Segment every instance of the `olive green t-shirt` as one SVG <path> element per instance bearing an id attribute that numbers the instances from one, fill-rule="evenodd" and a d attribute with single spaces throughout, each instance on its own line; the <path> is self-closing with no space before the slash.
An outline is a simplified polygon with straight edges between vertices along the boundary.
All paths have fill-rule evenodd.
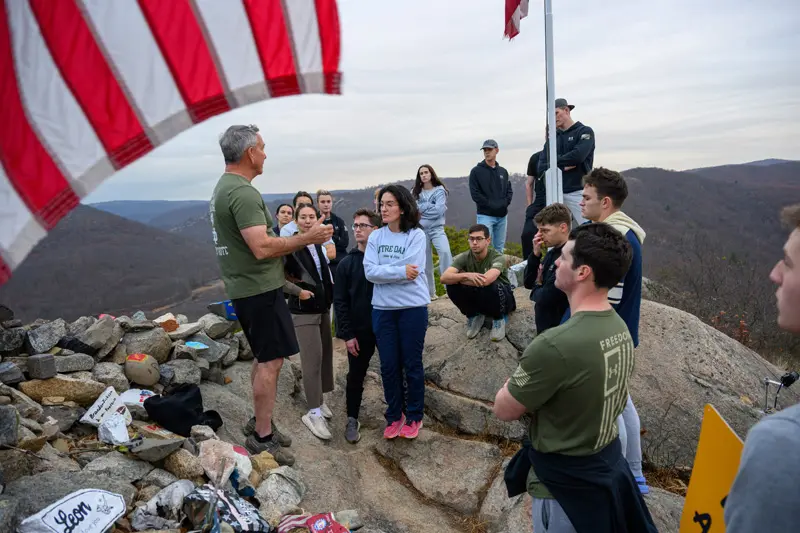
<path id="1" fill-rule="evenodd" d="M 606 311 L 578 312 L 565 323 L 542 333 L 524 351 L 519 365 L 507 384 L 509 393 L 530 412 L 529 437 L 534 449 L 543 453 L 557 453 L 574 456 L 585 456 L 595 454 L 619 436 L 616 422 L 626 403 L 628 394 L 628 382 L 634 366 L 634 347 L 626 324 L 612 308 Z M 528 492 L 535 497 L 542 498 L 551 497 L 545 486 L 539 482 L 532 470 L 528 480 Z"/>
<path id="2" fill-rule="evenodd" d="M 283 262 L 281 257 L 257 260 L 239 231 L 254 226 L 265 226 L 266 233 L 271 237 L 277 237 L 273 231 L 274 222 L 258 190 L 245 177 L 225 172 L 220 178 L 214 190 L 210 203 L 210 219 L 215 250 L 228 297 L 232 299 L 244 298 L 280 288 L 284 285 L 284 273 Z"/>
<path id="3" fill-rule="evenodd" d="M 509 284 L 509 280 L 507 276 L 507 266 L 505 257 L 490 246 L 487 254 L 484 259 L 479 261 L 470 250 L 457 255 L 450 264 L 461 272 L 485 274 L 490 269 L 494 268 L 500 271 L 500 275 L 497 279 L 500 283 Z"/>

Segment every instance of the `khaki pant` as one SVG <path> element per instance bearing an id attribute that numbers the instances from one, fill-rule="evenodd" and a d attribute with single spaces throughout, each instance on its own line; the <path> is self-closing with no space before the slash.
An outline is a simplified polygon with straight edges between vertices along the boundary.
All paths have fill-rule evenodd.
<path id="1" fill-rule="evenodd" d="M 308 409 L 319 408 L 323 402 L 323 394 L 334 390 L 333 361 L 333 354 L 330 311 L 323 314 L 303 315 L 292 315 L 300 351 L 303 387 L 306 395 Z"/>

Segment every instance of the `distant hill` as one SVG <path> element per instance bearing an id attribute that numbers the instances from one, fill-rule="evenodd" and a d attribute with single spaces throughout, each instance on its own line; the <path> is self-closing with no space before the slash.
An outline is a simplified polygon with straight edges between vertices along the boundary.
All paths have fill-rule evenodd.
<path id="1" fill-rule="evenodd" d="M 0 301 L 14 310 L 19 318 L 28 321 L 38 318 L 58 318 L 73 319 L 84 314 L 110 313 L 115 314 L 132 312 L 138 309 L 148 310 L 188 298 L 192 295 L 192 290 L 205 285 L 220 277 L 213 248 L 197 241 L 169 233 L 86 206 L 79 206 L 57 225 L 14 272 L 10 281 L 0 288 Z"/>
<path id="2" fill-rule="evenodd" d="M 94 208 L 126 218 L 134 221 L 146 224 L 166 213 L 179 209 L 191 206 L 198 206 L 207 205 L 207 202 L 192 200 L 190 201 L 112 201 L 89 204 Z"/>

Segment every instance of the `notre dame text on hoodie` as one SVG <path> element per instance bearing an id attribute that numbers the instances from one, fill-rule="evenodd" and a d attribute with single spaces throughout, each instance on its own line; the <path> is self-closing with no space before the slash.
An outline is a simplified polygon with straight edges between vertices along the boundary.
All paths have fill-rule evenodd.
<path id="1" fill-rule="evenodd" d="M 426 261 L 426 238 L 422 229 L 414 228 L 407 232 L 392 232 L 386 225 L 370 234 L 363 263 L 366 279 L 374 284 L 372 302 L 374 309 L 392 310 L 426 306 L 431 302 L 425 273 Z M 412 282 L 406 278 L 406 265 L 417 265 L 419 274 Z"/>

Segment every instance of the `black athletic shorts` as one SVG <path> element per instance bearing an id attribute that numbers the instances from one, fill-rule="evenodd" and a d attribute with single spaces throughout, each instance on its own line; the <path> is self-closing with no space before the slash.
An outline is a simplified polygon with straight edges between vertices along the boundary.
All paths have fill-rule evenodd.
<path id="1" fill-rule="evenodd" d="M 283 358 L 299 353 L 299 348 L 290 311 L 284 298 L 283 287 L 249 297 L 232 300 L 232 304 L 255 357 L 259 363 L 265 363 L 276 359 Z"/>

